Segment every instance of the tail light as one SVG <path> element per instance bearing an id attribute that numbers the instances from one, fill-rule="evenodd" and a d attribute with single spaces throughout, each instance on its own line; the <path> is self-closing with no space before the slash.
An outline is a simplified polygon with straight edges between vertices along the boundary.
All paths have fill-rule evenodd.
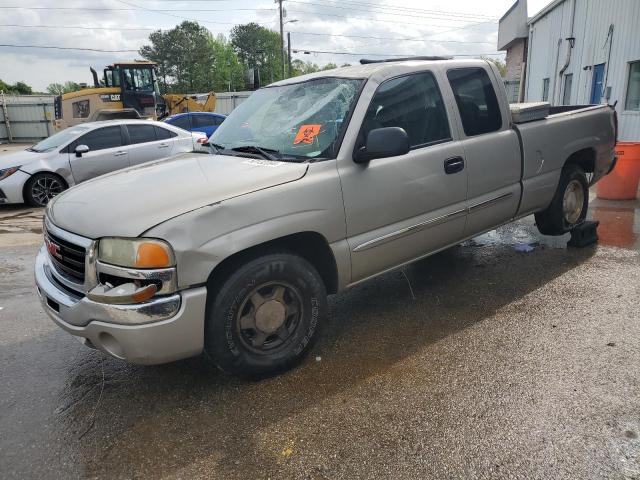
<path id="1" fill-rule="evenodd" d="M 198 137 L 196 141 L 199 144 L 204 144 L 208 142 L 208 139 L 205 137 Z"/>

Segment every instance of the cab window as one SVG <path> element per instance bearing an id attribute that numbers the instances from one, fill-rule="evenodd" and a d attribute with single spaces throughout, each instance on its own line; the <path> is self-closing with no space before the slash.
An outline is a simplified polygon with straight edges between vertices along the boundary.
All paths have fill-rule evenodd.
<path id="1" fill-rule="evenodd" d="M 409 136 L 411 149 L 451 140 L 448 118 L 441 94 L 432 72 L 422 72 L 396 78 L 386 81 L 379 86 L 368 108 L 360 133 L 359 145 L 364 143 L 368 134 L 373 129 L 387 127 L 402 127 Z"/>
<path id="2" fill-rule="evenodd" d="M 464 131 L 467 136 L 473 136 L 501 130 L 502 120 L 499 103 L 489 76 L 483 68 L 461 68 L 447 71 L 447 75 L 454 95 L 461 119 Z"/>

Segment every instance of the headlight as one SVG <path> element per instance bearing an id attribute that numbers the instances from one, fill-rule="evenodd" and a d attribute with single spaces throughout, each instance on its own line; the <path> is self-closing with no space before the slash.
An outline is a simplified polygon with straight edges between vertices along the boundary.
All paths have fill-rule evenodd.
<path id="1" fill-rule="evenodd" d="M 153 239 L 135 239 L 113 238 L 104 238 L 99 241 L 98 250 L 98 260 L 102 262 L 114 265 L 131 268 L 141 268 L 145 269 L 154 268 L 166 268 L 175 266 L 175 256 L 170 245 L 164 241 Z"/>
<path id="2" fill-rule="evenodd" d="M 20 167 L 21 166 L 14 166 L 16 167 L 11 167 L 4 169 L 0 169 L 0 181 L 5 179 L 7 178 L 16 172 L 17 172 Z"/>

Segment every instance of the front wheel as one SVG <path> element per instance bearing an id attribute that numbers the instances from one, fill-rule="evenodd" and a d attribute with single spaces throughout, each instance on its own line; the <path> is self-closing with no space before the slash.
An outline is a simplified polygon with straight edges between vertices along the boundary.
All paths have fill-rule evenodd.
<path id="1" fill-rule="evenodd" d="M 547 209 L 535 214 L 536 224 L 541 234 L 548 235 L 561 235 L 570 231 L 585 220 L 587 213 L 589 196 L 588 183 L 584 170 L 576 165 L 569 164 L 563 168 L 559 184 L 552 201 Z"/>
<path id="2" fill-rule="evenodd" d="M 24 192 L 25 202 L 31 206 L 36 207 L 44 207 L 56 196 L 68 188 L 66 182 L 60 177 L 51 173 L 36 173 L 26 182 Z"/>
<path id="3" fill-rule="evenodd" d="M 291 253 L 275 253 L 262 256 L 249 261 L 236 270 L 208 300 L 205 329 L 205 353 L 220 368 L 227 373 L 254 378 L 264 377 L 287 370 L 300 361 L 312 346 L 318 335 L 318 330 L 326 315 L 327 307 L 325 286 L 315 268 L 305 259 Z"/>

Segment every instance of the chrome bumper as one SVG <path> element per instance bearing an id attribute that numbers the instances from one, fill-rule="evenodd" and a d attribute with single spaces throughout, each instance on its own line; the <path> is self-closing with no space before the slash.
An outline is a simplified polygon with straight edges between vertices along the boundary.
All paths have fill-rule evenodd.
<path id="1" fill-rule="evenodd" d="M 120 359 L 139 364 L 159 364 L 197 355 L 202 352 L 204 343 L 204 319 L 206 300 L 206 287 L 185 290 L 179 293 L 135 305 L 110 305 L 94 302 L 85 297 L 78 297 L 66 291 L 55 279 L 46 249 L 42 247 L 37 256 L 35 267 L 36 284 L 44 310 L 56 324 L 71 334 L 81 338 L 84 343 Z"/>

